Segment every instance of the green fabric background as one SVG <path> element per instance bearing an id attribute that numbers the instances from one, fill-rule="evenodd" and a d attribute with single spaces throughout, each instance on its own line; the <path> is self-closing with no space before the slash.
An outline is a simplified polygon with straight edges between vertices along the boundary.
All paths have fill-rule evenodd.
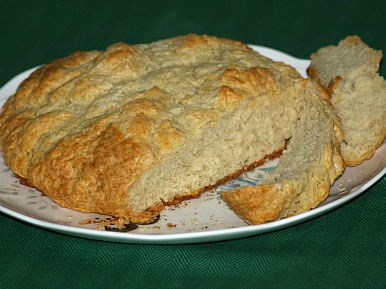
<path id="1" fill-rule="evenodd" d="M 0 288 L 253 288 L 386 288 L 386 178 L 382 179 L 363 194 L 347 204 L 325 215 L 299 225 L 271 233 L 237 240 L 193 245 L 136 245 L 94 241 L 67 236 L 31 226 L 0 213 Z M 113 42 L 122 41 L 130 43 L 147 42 L 192 32 L 220 36 L 275 48 L 305 59 L 319 47 L 332 44 L 349 34 L 358 34 L 372 47 L 386 51 L 386 0 L 356 1 L 274 1 L 226 1 L 195 0 L 187 1 L 94 1 L 29 1 L 1 0 L 0 5 L 0 87 L 19 72 L 59 57 L 65 56 L 75 50 L 103 49 Z M 385 64 L 380 73 L 386 76 Z"/>

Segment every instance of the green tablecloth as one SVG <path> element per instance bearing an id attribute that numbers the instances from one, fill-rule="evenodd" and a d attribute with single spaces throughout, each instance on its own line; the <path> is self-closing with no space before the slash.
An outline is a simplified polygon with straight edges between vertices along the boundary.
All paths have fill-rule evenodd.
<path id="1" fill-rule="evenodd" d="M 386 288 L 386 178 L 382 179 L 363 194 L 336 210 L 310 221 L 274 232 L 238 240 L 186 245 L 137 245 L 95 241 L 63 235 L 35 227 L 0 213 L 0 288 L 253 288 Z M 11 77 L 29 68 L 66 55 L 75 50 L 103 49 L 113 42 L 122 41 L 130 43 L 148 42 L 168 37 L 190 33 L 207 34 L 236 39 L 246 42 L 275 48 L 301 58 L 306 58 L 319 47 L 334 43 L 349 34 L 358 34 L 372 47 L 386 51 L 386 1 L 334 1 L 330 0 L 318 1 L 226 1 L 195 0 L 187 1 L 90 1 L 30 1 L 2 0 L 0 4 L 0 85 L 5 84 Z M 380 72 L 385 76 L 385 65 Z"/>

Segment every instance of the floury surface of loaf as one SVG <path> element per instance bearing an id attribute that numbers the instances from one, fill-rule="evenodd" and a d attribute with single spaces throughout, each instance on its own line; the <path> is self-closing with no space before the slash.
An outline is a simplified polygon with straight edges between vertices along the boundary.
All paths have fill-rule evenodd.
<path id="1" fill-rule="evenodd" d="M 267 59 L 240 42 L 193 34 L 145 44 L 131 45 L 119 43 L 110 46 L 104 51 L 76 52 L 65 58 L 56 60 L 40 68 L 21 84 L 17 91 L 3 106 L 0 116 L 0 148 L 7 163 L 13 171 L 62 206 L 86 212 L 96 212 L 121 217 L 134 222 L 144 222 L 159 214 L 166 204 L 199 195 L 206 188 L 242 171 L 275 152 L 282 150 L 296 131 L 300 117 L 305 110 L 310 86 L 321 100 L 323 95 L 315 83 L 302 78 L 293 67 Z M 332 147 L 327 159 L 331 160 L 338 151 Z M 335 166 L 331 161 L 322 166 Z M 337 142 L 332 134 L 332 146 Z M 332 116 L 330 124 L 336 122 Z"/>

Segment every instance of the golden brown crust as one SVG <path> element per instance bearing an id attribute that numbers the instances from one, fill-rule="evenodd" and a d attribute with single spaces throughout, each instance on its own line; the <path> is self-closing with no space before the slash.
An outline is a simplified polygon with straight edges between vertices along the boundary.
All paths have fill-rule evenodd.
<path id="1" fill-rule="evenodd" d="M 309 77 L 313 79 L 319 84 L 321 85 L 321 82 L 319 78 L 317 69 L 315 69 L 315 67 L 311 65 L 309 66 L 308 66 L 306 70 Z"/>
<path id="2" fill-rule="evenodd" d="M 264 185 L 255 187 L 249 186 L 240 188 L 231 193 L 226 193 L 222 194 L 223 198 L 227 201 L 228 205 L 239 215 L 253 224 L 260 224 L 278 219 L 283 209 L 283 205 L 286 198 L 287 192 L 283 190 L 278 191 L 273 184 L 269 185 Z"/>

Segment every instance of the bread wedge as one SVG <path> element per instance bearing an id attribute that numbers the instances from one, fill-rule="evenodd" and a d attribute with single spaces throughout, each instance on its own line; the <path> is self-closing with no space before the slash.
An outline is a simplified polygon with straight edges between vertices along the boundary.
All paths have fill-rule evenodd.
<path id="1" fill-rule="evenodd" d="M 283 153 L 275 170 L 267 175 L 255 186 L 244 186 L 221 194 L 231 208 L 248 222 L 252 224 L 260 224 L 295 215 L 308 211 L 321 203 L 329 194 L 331 186 L 335 180 L 344 170 L 345 164 L 340 153 L 340 146 L 343 136 L 339 121 L 333 112 L 328 102 L 320 97 L 326 92 L 311 81 L 305 80 L 303 104 L 304 105 L 299 113 L 299 118 L 292 133 L 287 149 Z"/>
<path id="2" fill-rule="evenodd" d="M 351 166 L 355 166 L 372 157 L 376 150 L 383 142 L 386 135 L 386 81 L 379 74 L 379 67 L 383 52 L 374 50 L 368 46 L 357 36 L 349 36 L 339 42 L 338 46 L 328 46 L 320 49 L 311 56 L 311 64 L 308 70 L 310 76 L 318 81 L 329 90 L 331 102 L 341 120 L 345 136 L 342 146 L 342 153 L 346 163 Z"/>

